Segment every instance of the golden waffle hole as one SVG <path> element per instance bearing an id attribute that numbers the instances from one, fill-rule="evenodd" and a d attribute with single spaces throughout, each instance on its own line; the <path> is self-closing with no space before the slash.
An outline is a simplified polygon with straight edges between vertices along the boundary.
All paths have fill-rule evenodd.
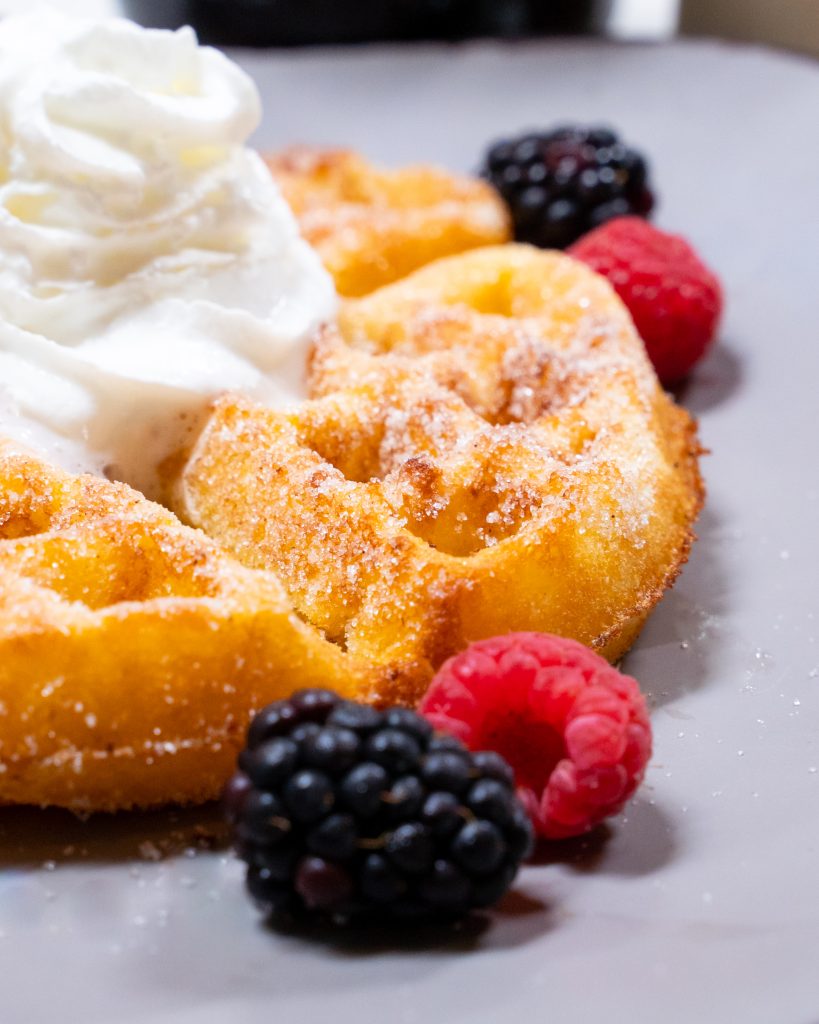
<path id="1" fill-rule="evenodd" d="M 515 484 L 494 481 L 489 484 L 473 482 L 445 489 L 441 486 L 444 474 L 438 467 L 421 457 L 405 462 L 386 495 L 390 501 L 394 490 L 405 495 L 403 502 L 394 506 L 397 512 L 406 517 L 406 529 L 439 552 L 458 557 L 466 557 L 516 534 L 520 530 L 537 499 Z"/>
<path id="2" fill-rule="evenodd" d="M 332 415 L 336 410 L 330 408 L 325 419 L 309 418 L 300 422 L 295 435 L 297 443 L 318 455 L 320 459 L 340 472 L 348 481 L 362 484 L 383 478 L 384 472 L 381 453 L 384 430 L 383 420 L 369 421 L 360 420 L 345 431 L 341 417 Z"/>
<path id="3" fill-rule="evenodd" d="M 215 598 L 223 589 L 223 581 L 206 570 L 207 558 L 201 550 L 180 550 L 178 539 L 170 529 L 158 527 L 140 536 L 134 536 L 127 521 L 116 519 L 100 523 L 95 531 L 92 544 L 83 534 L 74 531 L 38 538 L 36 542 L 20 541 L 3 551 L 2 561 L 15 567 L 20 575 L 52 591 L 64 601 L 80 603 L 90 610 L 98 610 L 125 602 L 144 602 L 165 598 Z"/>
<path id="4" fill-rule="evenodd" d="M 143 506 L 151 509 L 151 515 L 155 520 L 170 523 L 177 521 L 173 515 L 156 505 L 151 505 L 139 494 L 123 484 L 111 483 L 88 475 L 78 476 L 59 472 L 41 460 L 0 441 L 0 541 L 23 538 L 93 522 L 117 512 L 121 513 L 135 511 Z"/>

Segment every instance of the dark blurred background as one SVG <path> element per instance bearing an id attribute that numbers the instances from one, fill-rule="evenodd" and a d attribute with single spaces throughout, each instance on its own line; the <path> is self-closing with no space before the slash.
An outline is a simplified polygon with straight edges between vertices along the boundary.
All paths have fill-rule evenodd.
<path id="1" fill-rule="evenodd" d="M 605 23 L 610 0 L 162 0 L 124 0 L 125 13 L 144 24 L 165 27 L 193 24 L 203 42 L 226 45 L 279 46 L 395 40 L 440 39 L 455 40 L 484 36 L 519 37 L 559 33 L 595 32 Z"/>
<path id="2" fill-rule="evenodd" d="M 122 13 L 148 26 L 171 28 L 193 23 L 204 41 L 215 45 L 282 46 L 410 40 L 459 40 L 478 37 L 520 38 L 556 34 L 596 34 L 619 40 L 653 42 L 671 39 L 677 34 L 753 41 L 819 56 L 819 0 L 591 0 L 53 0 L 65 14 L 98 18 Z M 30 9 L 34 0 L 0 0 L 0 17 Z"/>

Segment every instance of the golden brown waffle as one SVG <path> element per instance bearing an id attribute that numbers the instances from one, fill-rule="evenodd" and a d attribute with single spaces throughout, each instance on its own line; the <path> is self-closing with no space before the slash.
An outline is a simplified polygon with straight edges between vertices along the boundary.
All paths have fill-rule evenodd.
<path id="1" fill-rule="evenodd" d="M 232 769 L 252 710 L 303 685 L 328 685 L 352 695 L 367 696 L 371 686 L 367 671 L 299 619 L 275 575 L 243 569 L 212 541 L 124 485 L 64 473 L 9 446 L 0 446 L 0 803 L 54 804 L 85 811 L 203 800 L 215 798 Z"/>
<path id="2" fill-rule="evenodd" d="M 504 205 L 493 189 L 485 183 L 425 166 L 408 167 L 393 171 L 377 168 L 350 150 L 295 147 L 267 157 L 267 163 L 297 217 L 304 237 L 316 248 L 343 296 L 361 296 L 400 278 L 432 260 L 476 247 L 503 242 L 510 238 L 509 218 Z"/>
<path id="3" fill-rule="evenodd" d="M 345 305 L 338 332 L 328 332 L 317 347 L 311 375 L 316 399 L 290 414 L 272 412 L 238 397 L 219 401 L 180 478 L 178 500 L 183 516 L 221 542 L 245 565 L 276 570 L 300 614 L 347 652 L 380 668 L 379 699 L 416 700 L 440 661 L 473 640 L 514 629 L 544 630 L 575 637 L 614 659 L 626 651 L 649 612 L 686 559 L 702 494 L 694 423 L 659 387 L 627 312 L 605 281 L 567 256 L 504 245 L 444 259 L 368 297 Z"/>

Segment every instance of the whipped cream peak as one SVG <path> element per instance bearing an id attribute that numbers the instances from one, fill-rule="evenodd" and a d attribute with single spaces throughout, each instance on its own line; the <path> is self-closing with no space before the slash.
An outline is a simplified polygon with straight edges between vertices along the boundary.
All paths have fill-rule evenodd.
<path id="1" fill-rule="evenodd" d="M 228 147 L 242 145 L 261 120 L 261 105 L 254 84 L 238 67 L 216 49 L 198 46 L 195 33 L 188 26 L 175 32 L 143 29 L 123 18 L 100 22 L 69 18 L 47 8 L 38 13 L 0 22 L 3 67 L 0 71 L 0 110 L 4 131 L 16 139 L 20 166 L 10 168 L 15 177 L 32 169 L 47 178 L 79 184 L 119 184 L 126 198 L 150 201 L 145 186 L 159 178 L 178 179 L 200 166 L 220 161 Z M 116 191 L 100 196 L 107 201 L 123 198 Z"/>
<path id="2" fill-rule="evenodd" d="M 84 452 L 84 469 L 115 465 L 117 474 L 150 492 L 156 461 L 180 443 L 179 422 L 190 423 L 217 391 L 237 388 L 278 406 L 303 397 L 303 373 L 310 336 L 335 311 L 336 299 L 331 280 L 305 241 L 260 157 L 244 144 L 262 116 L 259 95 L 250 77 L 218 50 L 199 46 L 193 30 L 145 30 L 124 19 L 92 20 L 70 18 L 48 8 L 0 21 L 0 433 L 59 438 L 54 451 Z M 149 424 L 154 446 L 133 446 L 143 420 Z"/>

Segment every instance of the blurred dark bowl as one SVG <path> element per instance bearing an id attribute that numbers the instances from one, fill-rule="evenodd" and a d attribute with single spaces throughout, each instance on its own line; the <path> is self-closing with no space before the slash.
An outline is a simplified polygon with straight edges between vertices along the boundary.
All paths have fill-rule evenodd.
<path id="1" fill-rule="evenodd" d="M 592 31 L 598 27 L 607 0 L 346 0 L 172 0 L 125 0 L 124 7 L 128 16 L 146 26 L 174 28 L 187 23 L 195 27 L 202 42 L 225 45 L 286 46 L 390 40 L 435 39 L 455 40 L 478 36 L 524 36 L 550 33 Z"/>

